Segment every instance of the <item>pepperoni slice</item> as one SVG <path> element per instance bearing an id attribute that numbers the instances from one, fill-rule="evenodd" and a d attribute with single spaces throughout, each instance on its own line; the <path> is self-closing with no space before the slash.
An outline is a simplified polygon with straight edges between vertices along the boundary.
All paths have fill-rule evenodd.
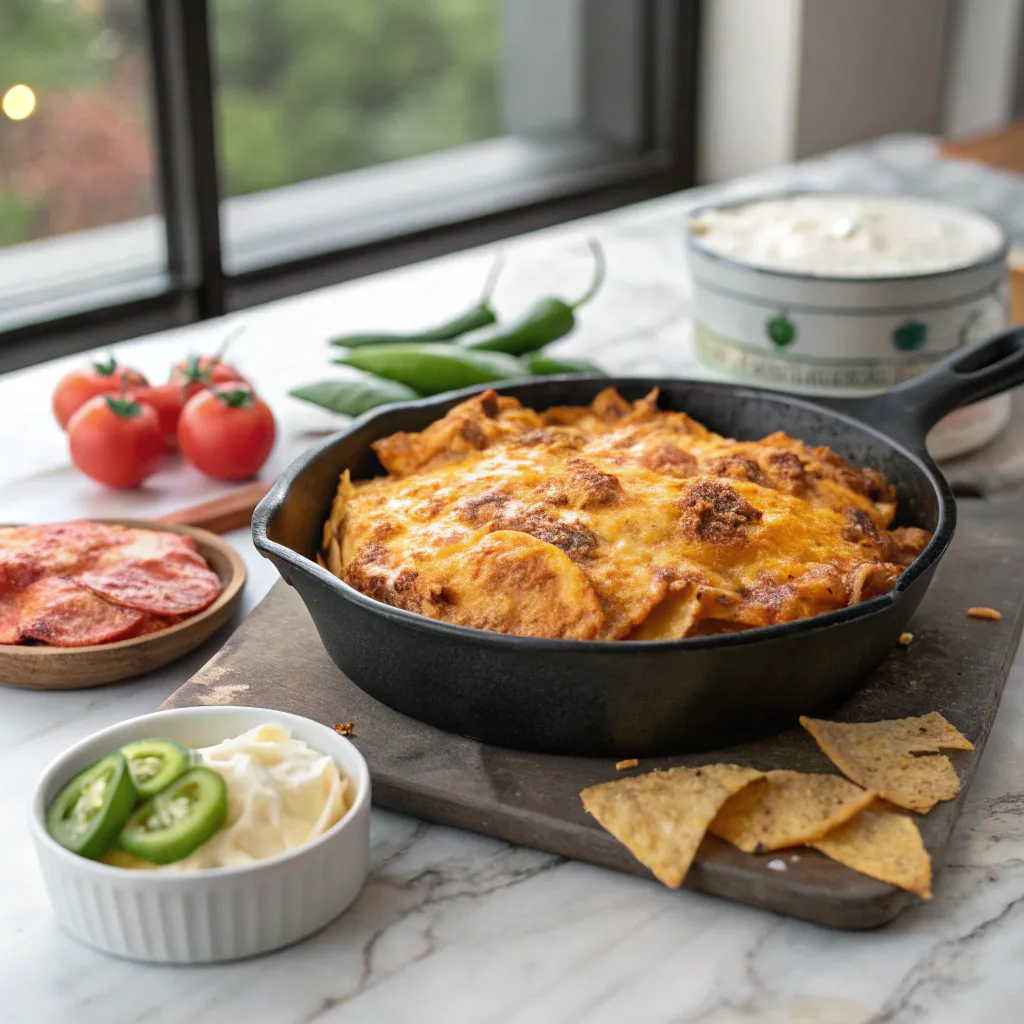
<path id="1" fill-rule="evenodd" d="M 188 535 L 92 522 L 74 522 L 0 528 L 0 645 L 16 644 L 29 638 L 60 646 L 85 646 L 156 632 L 210 605 L 220 593 L 222 586 Z"/>
<path id="2" fill-rule="evenodd" d="M 158 616 L 142 613 L 142 619 L 126 638 L 133 638 L 146 635 L 163 630 L 181 620 L 177 616 Z"/>
<path id="3" fill-rule="evenodd" d="M 45 575 L 70 575 L 77 571 L 87 568 L 104 552 L 126 543 L 136 531 L 113 525 L 84 522 L 0 528 L 0 588 L 23 588 Z"/>
<path id="4" fill-rule="evenodd" d="M 111 604 L 66 577 L 48 576 L 30 585 L 21 595 L 21 636 L 61 647 L 79 647 L 116 641 L 132 631 L 143 617 L 138 611 Z"/>
<path id="5" fill-rule="evenodd" d="M 20 604 L 17 593 L 0 594 L 0 645 L 11 645 L 19 643 L 21 639 L 20 621 L 21 617 Z"/>
<path id="6" fill-rule="evenodd" d="M 221 584 L 218 576 L 203 563 L 197 564 L 187 553 L 171 552 L 159 560 L 153 559 L 111 567 L 102 572 L 87 573 L 77 577 L 78 582 L 109 601 L 137 610 L 163 616 L 194 614 L 209 606 L 221 592 Z"/>

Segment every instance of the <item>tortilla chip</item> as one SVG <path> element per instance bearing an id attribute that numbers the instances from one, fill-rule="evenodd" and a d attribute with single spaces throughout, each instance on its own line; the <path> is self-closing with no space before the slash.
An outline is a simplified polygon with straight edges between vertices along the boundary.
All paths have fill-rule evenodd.
<path id="1" fill-rule="evenodd" d="M 974 746 L 939 713 L 934 712 L 921 717 L 865 723 L 838 723 L 801 717 L 800 724 L 811 733 L 821 749 L 847 778 L 865 788 L 873 790 L 890 802 L 904 808 L 924 813 L 930 811 L 938 801 L 954 798 L 960 790 L 959 778 L 949 758 L 938 753 L 940 748 L 971 750 Z"/>
<path id="2" fill-rule="evenodd" d="M 680 767 L 617 780 L 590 787 L 580 793 L 584 809 L 618 840 L 666 886 L 677 888 L 682 884 L 706 830 L 728 798 L 764 774 L 756 770 L 727 764 L 718 764 L 698 768 Z"/>
<path id="3" fill-rule="evenodd" d="M 785 770 L 770 771 L 765 777 L 750 784 L 728 800 L 710 826 L 711 832 L 747 853 L 761 853 L 805 844 L 821 839 L 837 826 L 849 820 L 874 801 L 876 793 L 862 789 L 838 775 L 808 774 Z"/>
<path id="4" fill-rule="evenodd" d="M 907 890 L 926 900 L 931 898 L 931 862 L 915 822 L 906 815 L 873 808 L 862 811 L 852 819 L 811 845 L 830 858 L 862 874 Z"/>

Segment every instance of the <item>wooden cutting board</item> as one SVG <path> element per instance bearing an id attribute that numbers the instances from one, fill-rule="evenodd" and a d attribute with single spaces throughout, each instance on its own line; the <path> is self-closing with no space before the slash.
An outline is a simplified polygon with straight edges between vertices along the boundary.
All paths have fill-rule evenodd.
<path id="1" fill-rule="evenodd" d="M 497 748 L 426 726 L 387 708 L 362 692 L 330 661 L 299 598 L 281 581 L 214 659 L 174 694 L 163 707 L 221 704 L 260 706 L 301 714 L 328 724 L 355 721 L 354 740 L 370 764 L 376 806 L 649 878 L 647 870 L 583 812 L 577 795 L 583 787 L 619 776 L 611 760 L 549 756 Z M 951 755 L 967 790 L 978 764 L 1021 633 L 1024 598 L 1024 524 L 1019 501 L 963 502 L 957 534 L 913 622 L 914 643 L 892 651 L 864 688 L 836 713 L 847 719 L 867 721 L 941 711 L 975 743 L 975 751 Z M 835 927 L 857 929 L 883 925 L 917 898 L 856 873 L 810 850 L 760 856 L 746 855 L 710 836 L 702 845 L 686 886 Z M 763 769 L 834 770 L 807 735 L 795 729 L 770 738 L 710 754 L 644 760 L 637 771 L 669 766 L 727 761 Z M 964 794 L 920 820 L 922 834 L 938 869 Z M 990 605 L 1003 613 L 999 622 L 970 619 L 964 614 L 971 605 Z"/>

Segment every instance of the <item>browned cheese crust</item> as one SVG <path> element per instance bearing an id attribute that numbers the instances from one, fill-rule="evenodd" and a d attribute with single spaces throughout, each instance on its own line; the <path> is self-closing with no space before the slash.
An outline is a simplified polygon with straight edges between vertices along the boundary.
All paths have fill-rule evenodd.
<path id="1" fill-rule="evenodd" d="M 586 407 L 558 407 L 539 413 L 491 391 L 461 404 L 418 434 L 392 434 L 372 446 L 389 475 L 362 482 L 343 474 L 323 537 L 323 561 L 339 578 L 374 599 L 445 622 L 518 635 L 554 638 L 660 640 L 738 631 L 827 612 L 887 592 L 931 537 L 918 528 L 889 529 L 895 510 L 895 492 L 875 470 L 854 468 L 826 447 L 811 447 L 780 432 L 758 441 L 734 441 L 712 433 L 683 413 L 658 410 L 656 392 L 631 404 L 610 387 Z"/>

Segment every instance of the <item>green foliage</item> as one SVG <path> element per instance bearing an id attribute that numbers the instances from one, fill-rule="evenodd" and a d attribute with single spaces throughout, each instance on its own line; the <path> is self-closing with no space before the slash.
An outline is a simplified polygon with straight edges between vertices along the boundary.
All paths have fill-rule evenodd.
<path id="1" fill-rule="evenodd" d="M 18 82 L 26 83 L 37 92 L 41 89 L 82 87 L 100 81 L 105 70 L 101 61 L 89 59 L 88 52 L 97 35 L 96 19 L 81 16 L 70 3 L 49 3 L 36 0 L 1 0 L 0 5 L 0 93 Z"/>
<path id="2" fill-rule="evenodd" d="M 292 0 L 216 0 L 214 26 L 218 58 L 219 118 L 227 192 L 236 195 L 420 154 L 495 136 L 500 130 L 498 76 L 499 24 L 494 0 Z"/>
<path id="3" fill-rule="evenodd" d="M 16 243 L 32 237 L 34 224 L 39 214 L 38 204 L 30 202 L 12 191 L 0 189 L 0 247 Z"/>

